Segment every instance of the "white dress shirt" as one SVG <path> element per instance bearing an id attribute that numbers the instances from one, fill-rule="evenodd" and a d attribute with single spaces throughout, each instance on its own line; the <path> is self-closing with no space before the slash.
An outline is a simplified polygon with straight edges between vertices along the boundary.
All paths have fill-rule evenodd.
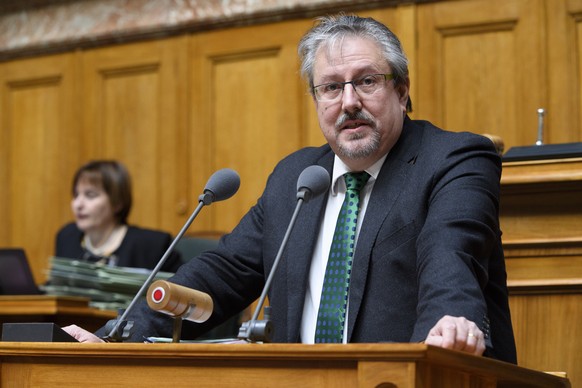
<path id="1" fill-rule="evenodd" d="M 313 344 L 315 334 L 317 318 L 324 278 L 330 249 L 339 212 L 342 206 L 346 190 L 346 185 L 342 175 L 350 172 L 349 168 L 335 155 L 331 187 L 328 193 L 328 199 L 324 217 L 319 232 L 311 263 L 301 326 L 301 343 Z M 364 218 L 369 198 L 376 179 L 387 155 L 386 155 L 365 171 L 371 176 L 360 193 L 360 210 L 358 218 L 356 234 L 356 245 L 353 250 L 357 249 L 357 241 L 362 222 Z M 346 312 L 346 322 L 344 326 L 343 342 L 346 343 L 347 331 L 347 309 Z"/>

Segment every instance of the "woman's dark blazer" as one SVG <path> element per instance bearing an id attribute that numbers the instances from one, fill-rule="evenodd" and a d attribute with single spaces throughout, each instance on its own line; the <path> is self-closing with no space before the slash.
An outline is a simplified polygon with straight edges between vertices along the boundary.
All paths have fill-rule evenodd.
<path id="1" fill-rule="evenodd" d="M 120 246 L 114 253 L 117 257 L 116 266 L 140 268 L 153 269 L 161 258 L 172 241 L 171 235 L 165 232 L 142 228 L 134 226 L 128 226 L 127 232 Z M 85 251 L 81 245 L 83 237 L 83 232 L 77 227 L 75 223 L 71 223 L 64 226 L 57 234 L 55 255 L 59 257 L 75 259 L 82 259 Z M 161 271 L 176 272 L 182 262 L 179 252 L 173 252 L 168 258 L 162 267 Z"/>

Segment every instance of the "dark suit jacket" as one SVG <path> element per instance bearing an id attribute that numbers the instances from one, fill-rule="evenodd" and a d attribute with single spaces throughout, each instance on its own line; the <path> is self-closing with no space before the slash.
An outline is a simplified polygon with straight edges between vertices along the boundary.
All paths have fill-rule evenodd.
<path id="1" fill-rule="evenodd" d="M 116 266 L 128 267 L 152 269 L 156 266 L 171 243 L 172 239 L 169 233 L 132 226 L 129 226 L 126 235 L 118 249 L 114 252 L 118 260 Z M 56 244 L 55 255 L 64 258 L 81 259 L 85 251 L 81 245 L 84 234 L 73 222 L 64 226 L 58 233 L 56 239 Z M 174 272 L 179 268 L 182 263 L 181 257 L 179 253 L 173 252 L 168 258 L 162 267 L 161 271 Z"/>
<path id="2" fill-rule="evenodd" d="M 348 342 L 417 342 L 425 339 L 430 329 L 443 315 L 462 316 L 477 323 L 487 336 L 487 355 L 516 363 L 515 347 L 509 311 L 505 268 L 498 217 L 501 163 L 491 142 L 482 136 L 466 133 L 452 133 L 441 130 L 426 122 L 407 119 L 400 138 L 387 157 L 373 189 L 362 225 L 356 250 L 350 284 L 348 331 Z M 309 165 L 321 165 L 331 173 L 334 155 L 328 145 L 317 148 L 306 148 L 292 154 L 279 163 L 269 178 L 264 193 L 232 232 L 222 238 L 217 249 L 190 261 L 177 272 L 172 281 L 209 293 L 214 299 L 214 313 L 207 323 L 189 325 L 183 332 L 183 338 L 197 335 L 248 305 L 259 296 L 296 206 L 296 187 L 298 175 Z M 311 258 L 327 197 L 323 195 L 304 203 L 274 278 L 269 295 L 275 342 L 300 342 L 300 325 Z M 142 341 L 142 335 L 171 336 L 171 324 L 161 315 L 150 311 L 143 303 L 134 314 L 136 326 L 135 340 Z"/>

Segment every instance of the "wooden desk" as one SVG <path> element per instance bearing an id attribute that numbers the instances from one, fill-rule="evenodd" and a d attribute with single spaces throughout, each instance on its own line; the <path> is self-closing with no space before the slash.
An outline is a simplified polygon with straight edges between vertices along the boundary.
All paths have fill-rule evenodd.
<path id="1" fill-rule="evenodd" d="M 582 157 L 569 159 L 529 161 L 504 163 L 501 184 L 500 222 L 503 233 L 503 244 L 506 260 L 512 317 L 517 347 L 519 365 L 539 370 L 558 370 L 567 372 L 573 386 L 582 388 L 582 338 L 576 332 L 582 325 Z"/>
<path id="2" fill-rule="evenodd" d="M 109 320 L 115 318 L 117 314 L 113 311 L 95 309 L 89 306 L 89 299 L 82 297 L 39 295 L 34 295 L 10 296 L 4 295 L 0 297 L 0 336 L 1 334 L 1 323 L 13 322 L 52 322 L 62 327 L 69 325 L 74 323 L 91 331 L 95 331 L 102 326 Z"/>
<path id="3" fill-rule="evenodd" d="M 91 344 L 65 343 L 8 343 L 0 343 L 0 387 L 18 386 L 23 387 L 65 388 L 70 387 L 174 387 L 318 387 L 350 388 L 359 387 L 409 387 L 456 387 L 570 387 L 568 380 L 544 373 L 521 368 L 510 364 L 420 344 L 360 344 L 338 345 L 266 344 Z"/>
<path id="4" fill-rule="evenodd" d="M 504 251 L 508 259 L 508 272 L 511 280 L 534 279 L 582 279 L 582 158 L 504 163 L 501 181 L 501 194 L 500 221 L 503 234 Z"/>

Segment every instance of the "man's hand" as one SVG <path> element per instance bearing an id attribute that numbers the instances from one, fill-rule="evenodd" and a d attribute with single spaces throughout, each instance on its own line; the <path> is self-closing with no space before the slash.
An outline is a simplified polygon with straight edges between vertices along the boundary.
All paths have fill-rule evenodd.
<path id="1" fill-rule="evenodd" d="M 458 350 L 476 355 L 482 355 L 485 350 L 485 342 L 484 335 L 474 322 L 470 321 L 463 317 L 453 317 L 447 315 L 440 319 L 434 327 L 429 332 L 424 343 L 448 349 Z"/>
<path id="2" fill-rule="evenodd" d="M 76 339 L 82 343 L 104 343 L 104 341 L 90 332 L 87 331 L 75 325 L 71 325 L 63 328 L 63 330 Z"/>

